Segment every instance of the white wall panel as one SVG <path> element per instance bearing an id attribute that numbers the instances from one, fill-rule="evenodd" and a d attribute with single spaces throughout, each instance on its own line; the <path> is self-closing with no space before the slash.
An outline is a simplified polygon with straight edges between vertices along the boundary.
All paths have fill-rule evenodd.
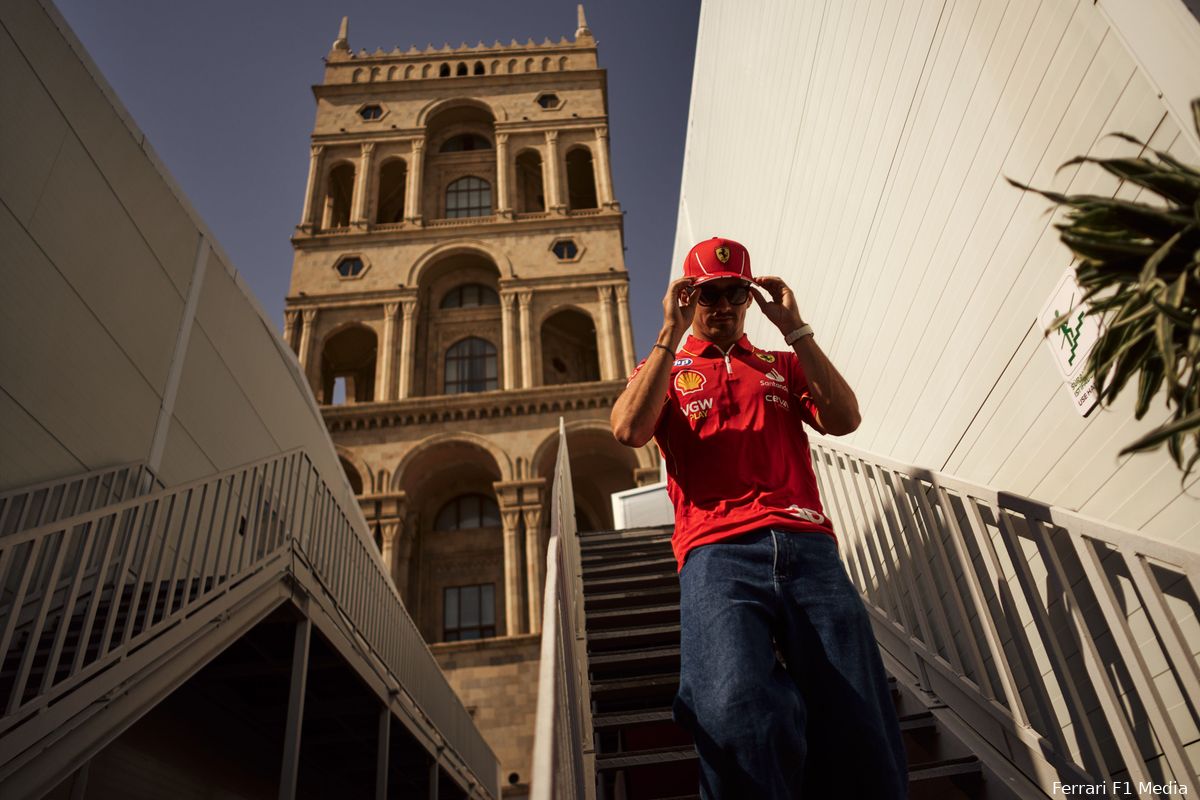
<path id="1" fill-rule="evenodd" d="M 6 290 L 0 296 L 0 429 L 3 433 L 0 490 L 125 462 L 152 460 L 157 422 L 162 419 L 160 477 L 169 484 L 193 479 L 302 445 L 344 506 L 366 531 L 313 397 L 293 355 L 69 29 L 51 5 L 27 0 L 0 4 L 0 98 L 9 113 L 0 135 L 4 156 L 0 169 L 0 277 Z M 202 236 L 212 249 L 203 269 L 197 269 L 197 252 Z M 185 300 L 197 279 L 196 317 L 186 315 Z M 179 377 L 174 404 L 167 389 L 174 375 Z"/>
<path id="2" fill-rule="evenodd" d="M 1127 25 L 1124 4 L 1055 0 L 872 0 L 742 3 L 711 0 L 702 7 L 676 242 L 675 275 L 690 244 L 713 235 L 730 236 L 748 245 L 756 274 L 780 274 L 791 284 L 819 342 L 856 389 L 865 420 L 848 444 L 1074 509 L 1167 539 L 1196 538 L 1200 503 L 1183 493 L 1166 452 L 1117 458 L 1119 449 L 1166 418 L 1161 400 L 1141 422 L 1132 418 L 1132 397 L 1083 418 L 1075 412 L 1035 319 L 1070 258 L 1043 198 L 1011 188 L 1006 177 L 1061 191 L 1136 194 L 1096 168 L 1058 168 L 1075 154 L 1134 154 L 1138 148 L 1104 134 L 1124 130 L 1193 161 L 1199 158 L 1145 64 L 1200 64 L 1194 16 L 1171 14 L 1174 25 L 1193 26 L 1163 43 L 1176 51 L 1146 58 L 1143 32 L 1112 28 Z M 779 334 L 753 309 L 746 330 L 762 346 L 783 347 Z M 1182 81 L 1200 96 L 1200 70 Z"/>

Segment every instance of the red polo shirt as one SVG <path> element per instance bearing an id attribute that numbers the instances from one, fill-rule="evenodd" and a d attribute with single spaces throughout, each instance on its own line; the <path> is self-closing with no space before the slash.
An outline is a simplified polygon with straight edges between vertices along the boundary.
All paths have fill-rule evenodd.
<path id="1" fill-rule="evenodd" d="M 803 422 L 822 432 L 802 369 L 794 351 L 760 351 L 744 335 L 724 352 L 714 344 L 689 335 L 675 358 L 668 391 L 653 434 L 666 464 L 668 493 L 676 510 L 672 545 L 680 570 L 691 548 L 725 539 L 768 525 L 797 531 L 820 532 L 837 538 L 820 500 Z M 628 378 L 632 380 L 645 363 L 643 358 Z"/>

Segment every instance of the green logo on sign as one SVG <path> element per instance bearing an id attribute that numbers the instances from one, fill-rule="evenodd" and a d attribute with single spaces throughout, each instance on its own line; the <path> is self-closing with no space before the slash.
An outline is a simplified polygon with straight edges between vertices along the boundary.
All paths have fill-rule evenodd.
<path id="1" fill-rule="evenodd" d="M 1073 331 L 1068 323 L 1069 320 L 1065 321 L 1059 326 L 1059 330 L 1070 348 L 1070 355 L 1068 361 L 1068 366 L 1073 366 L 1075 359 L 1085 312 L 1081 310 L 1076 319 L 1076 324 Z M 1060 316 L 1059 312 L 1055 309 L 1055 317 Z"/>

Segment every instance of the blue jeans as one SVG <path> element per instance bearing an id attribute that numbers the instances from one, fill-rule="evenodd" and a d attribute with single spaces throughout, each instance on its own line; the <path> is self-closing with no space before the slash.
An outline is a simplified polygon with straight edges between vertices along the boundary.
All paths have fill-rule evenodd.
<path id="1" fill-rule="evenodd" d="M 693 733 L 700 762 L 701 796 L 708 799 L 857 797 L 884 800 L 907 797 L 907 759 L 878 646 L 864 604 L 838 556 L 836 541 L 826 534 L 764 528 L 724 541 L 691 550 L 681 572 L 681 684 L 673 706 L 675 721 Z"/>

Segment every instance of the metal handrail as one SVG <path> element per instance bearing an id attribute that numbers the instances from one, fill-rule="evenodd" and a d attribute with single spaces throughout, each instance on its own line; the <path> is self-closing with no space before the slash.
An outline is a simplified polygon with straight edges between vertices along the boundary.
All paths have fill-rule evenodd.
<path id="1" fill-rule="evenodd" d="M 551 492 L 550 538 L 548 547 L 531 787 L 531 800 L 550 800 L 554 798 L 584 798 L 590 796 L 585 759 L 592 752 L 589 685 L 583 672 L 586 667 L 586 641 L 583 620 L 582 573 L 565 427 L 560 417 L 558 450 Z"/>
<path id="2" fill-rule="evenodd" d="M 1184 634 L 1187 619 L 1198 610 L 1200 555 L 1082 515 L 814 437 L 809 443 L 826 511 L 834 521 L 847 569 L 877 620 L 881 646 L 917 676 L 923 688 L 934 693 L 1051 796 L 1056 783 L 1129 782 L 1125 795 L 1154 798 L 1154 784 L 1200 785 L 1186 750 L 1200 721 L 1200 670 L 1195 655 L 1200 643 Z"/>
<path id="3" fill-rule="evenodd" d="M 57 479 L 0 493 L 0 536 L 9 535 L 82 513 L 142 494 L 162 485 L 148 465 L 142 462 L 132 462 L 98 469 L 63 479 Z"/>
<path id="4" fill-rule="evenodd" d="M 357 527 L 303 450 L 299 448 L 195 481 L 135 497 L 0 538 L 0 587 L 4 602 L 0 619 L 0 738 L 22 735 L 20 725 L 85 685 L 92 678 L 264 569 L 292 570 L 294 559 L 306 564 L 327 591 L 354 638 L 410 697 L 428 722 L 474 774 L 480 786 L 494 798 L 499 798 L 498 762 L 441 671 L 405 609 L 366 533 Z"/>

